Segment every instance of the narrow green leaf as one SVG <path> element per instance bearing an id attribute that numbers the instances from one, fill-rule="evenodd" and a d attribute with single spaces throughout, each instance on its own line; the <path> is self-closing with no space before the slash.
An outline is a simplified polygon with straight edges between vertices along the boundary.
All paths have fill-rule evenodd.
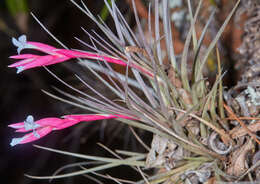
<path id="1" fill-rule="evenodd" d="M 103 171 L 103 170 L 115 167 L 122 165 L 128 165 L 123 162 L 119 163 L 119 162 L 115 163 L 112 163 L 106 164 L 92 168 L 84 170 L 73 172 L 65 174 L 58 175 L 54 176 L 34 176 L 26 174 L 24 175 L 26 176 L 33 179 L 55 179 L 71 177 L 81 175 L 90 173 L 98 171 Z M 131 158 L 123 160 L 128 162 L 126 163 L 130 163 L 135 161 L 139 159 L 145 159 L 142 157 L 133 157 Z"/>
<path id="2" fill-rule="evenodd" d="M 240 2 L 240 0 L 238 0 L 234 7 L 228 16 L 225 20 L 223 24 L 219 30 L 217 34 L 213 40 L 210 44 L 206 52 L 206 53 L 203 58 L 200 66 L 198 71 L 198 75 L 196 79 L 196 81 L 200 80 L 202 77 L 202 70 L 205 64 L 210 53 L 215 46 L 220 37 L 224 30 L 226 26 L 230 20 L 232 16 L 237 8 Z"/>
<path id="3" fill-rule="evenodd" d="M 199 12 L 202 4 L 202 0 L 200 0 L 198 6 L 196 10 L 195 16 L 190 27 L 187 37 L 185 41 L 184 49 L 182 54 L 181 63 L 181 78 L 184 89 L 188 91 L 189 92 L 191 91 L 188 78 L 187 66 L 188 54 L 190 44 L 192 33 L 195 28 L 195 23 L 197 19 L 198 15 Z"/>

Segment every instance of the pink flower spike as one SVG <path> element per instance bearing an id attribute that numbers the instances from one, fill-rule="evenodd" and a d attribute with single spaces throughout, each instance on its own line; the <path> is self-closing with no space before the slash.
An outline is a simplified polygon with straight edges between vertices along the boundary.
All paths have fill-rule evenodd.
<path id="1" fill-rule="evenodd" d="M 12 41 L 14 45 L 18 47 L 17 49 L 18 55 L 11 56 L 10 58 L 15 59 L 22 59 L 22 60 L 8 66 L 9 67 L 16 67 L 17 69 L 17 73 L 19 73 L 25 70 L 32 68 L 46 66 L 66 61 L 73 58 L 83 58 L 96 60 L 105 61 L 111 63 L 118 64 L 124 66 L 128 65 L 127 64 L 126 62 L 120 59 L 110 56 L 105 56 L 98 53 L 95 53 L 80 51 L 64 49 L 58 49 L 49 45 L 37 42 L 31 42 L 26 40 L 26 36 L 22 34 L 18 39 L 12 38 Z M 129 66 L 138 70 L 144 74 L 146 74 L 151 77 L 153 77 L 153 73 L 146 69 L 134 63 L 129 62 Z M 48 55 L 43 56 L 30 54 L 24 54 L 20 55 L 20 52 L 24 49 L 32 49 L 36 50 L 41 51 L 47 54 Z"/>
<path id="2" fill-rule="evenodd" d="M 64 118 L 56 118 L 52 117 L 48 118 L 44 118 L 37 121 L 34 121 L 34 120 L 33 116 L 29 115 L 24 122 L 15 123 L 7 126 L 16 129 L 16 132 L 29 132 L 22 137 L 20 138 L 13 138 L 10 144 L 12 146 L 14 146 L 18 144 L 22 144 L 34 141 L 39 139 L 48 134 L 52 131 L 56 130 L 60 130 L 74 125 L 80 122 L 84 121 L 89 122 L 87 121 L 92 121 L 104 119 L 120 118 L 129 119 L 136 119 L 134 118 L 117 114 L 114 115 L 110 114 L 87 114 L 83 115 L 67 115 L 62 117 Z"/>
<path id="3" fill-rule="evenodd" d="M 30 130 L 30 133 L 28 133 L 22 137 L 20 138 L 13 138 L 10 144 L 12 146 L 14 146 L 18 144 L 22 144 L 34 141 L 39 139 L 44 136 L 48 134 L 52 131 L 56 129 L 56 127 L 58 127 L 65 123 L 68 120 L 57 118 L 46 118 L 36 121 L 35 122 L 33 116 L 29 115 L 24 122 L 20 123 L 17 123 L 9 125 L 9 127 L 16 129 L 17 129 L 16 132 L 29 132 Z M 74 122 L 76 121 L 74 120 L 70 120 Z"/>

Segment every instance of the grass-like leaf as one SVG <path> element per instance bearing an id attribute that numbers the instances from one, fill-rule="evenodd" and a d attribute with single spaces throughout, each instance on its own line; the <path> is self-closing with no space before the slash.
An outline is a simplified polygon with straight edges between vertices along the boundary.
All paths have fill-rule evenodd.
<path id="1" fill-rule="evenodd" d="M 206 62 L 208 57 L 212 50 L 215 46 L 220 37 L 229 21 L 230 21 L 231 18 L 238 6 L 240 2 L 240 0 L 238 0 L 232 10 L 229 14 L 227 18 L 225 20 L 223 24 L 219 30 L 217 34 L 213 40 L 210 44 L 207 50 L 205 55 L 204 55 L 198 71 L 198 74 L 196 78 L 196 81 L 200 80 L 202 77 L 202 70 Z"/>

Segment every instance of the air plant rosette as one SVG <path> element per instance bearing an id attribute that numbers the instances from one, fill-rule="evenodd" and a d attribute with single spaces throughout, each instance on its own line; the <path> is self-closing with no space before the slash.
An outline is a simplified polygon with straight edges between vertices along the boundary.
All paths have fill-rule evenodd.
<path id="1" fill-rule="evenodd" d="M 260 142 L 252 127 L 258 125 L 259 117 L 243 117 L 235 114 L 231 106 L 225 104 L 224 98 L 226 93 L 223 89 L 222 82 L 223 74 L 221 69 L 219 53 L 216 45 L 225 27 L 238 6 L 238 1 L 203 54 L 200 53 L 204 37 L 216 11 L 214 8 L 199 38 L 197 38 L 195 27 L 203 1 L 199 1 L 196 10 L 192 13 L 191 2 L 187 1 L 189 13 L 190 27 L 187 33 L 181 57 L 177 57 L 174 51 L 174 43 L 169 12 L 169 2 L 165 0 L 160 2 L 163 9 L 162 19 L 159 15 L 159 0 L 154 0 L 154 15 L 152 15 L 151 6 L 149 6 L 148 22 L 148 29 L 149 41 L 145 35 L 135 5 L 135 1 L 132 1 L 132 5 L 137 27 L 136 33 L 131 29 L 114 2 L 109 3 L 105 1 L 107 8 L 115 23 L 116 33 L 112 32 L 109 27 L 101 18 L 96 18 L 89 10 L 84 3 L 80 5 L 71 0 L 80 10 L 94 21 L 111 42 L 106 41 L 96 33 L 91 34 L 83 29 L 93 42 L 91 46 L 78 39 L 82 43 L 89 47 L 93 51 L 89 52 L 64 48 L 56 48 L 42 43 L 28 41 L 25 35 L 13 40 L 14 45 L 18 47 L 18 54 L 9 58 L 21 60 L 8 66 L 17 68 L 17 73 L 37 67 L 43 67 L 74 59 L 83 67 L 87 67 L 96 77 L 116 95 L 118 99 L 114 101 L 94 89 L 78 76 L 77 77 L 89 90 L 97 94 L 102 100 L 93 97 L 71 86 L 52 73 L 57 79 L 72 90 L 78 93 L 78 96 L 59 91 L 68 98 L 66 100 L 44 91 L 52 97 L 80 108 L 94 112 L 94 114 L 66 115 L 60 118 L 44 118 L 34 122 L 33 116 L 28 116 L 24 122 L 8 125 L 18 132 L 27 132 L 23 137 L 13 139 L 10 145 L 24 144 L 38 140 L 55 130 L 60 130 L 81 123 L 103 119 L 116 119 L 121 123 L 153 133 L 153 139 L 150 147 L 144 144 L 141 137 L 137 137 L 140 142 L 147 150 L 147 154 L 123 151 L 112 152 L 117 158 L 107 158 L 68 152 L 40 146 L 35 147 L 83 159 L 98 161 L 96 166 L 89 168 L 82 167 L 78 171 L 50 176 L 26 176 L 37 179 L 56 179 L 92 173 L 109 168 L 125 165 L 130 166 L 139 173 L 143 179 L 131 183 L 208 183 L 246 181 L 256 181 L 258 176 L 256 172 L 260 161 L 255 157 L 259 154 L 257 146 Z M 218 70 L 214 84 L 209 85 L 207 80 L 203 75 L 203 69 L 211 53 L 216 54 Z M 41 51 L 47 55 L 19 54 L 24 49 L 31 49 Z M 125 74 L 118 73 L 111 67 L 110 63 L 125 66 Z M 193 53 L 192 69 L 188 69 L 188 54 Z M 254 94 L 250 88 L 246 91 L 250 98 L 255 98 Z M 120 183 L 125 183 L 120 178 L 106 177 Z M 148 169 L 154 169 L 153 174 L 144 173 Z M 252 125 L 247 122 L 250 118 L 256 121 Z M 248 159 L 248 155 L 254 155 L 254 161 Z M 107 80 L 103 79 L 102 73 L 107 74 Z M 161 43 L 165 43 L 165 49 L 161 48 Z M 52 34 L 48 33 L 60 43 Z M 165 62 L 169 67 L 165 69 Z M 132 77 L 128 77 L 131 70 Z"/>

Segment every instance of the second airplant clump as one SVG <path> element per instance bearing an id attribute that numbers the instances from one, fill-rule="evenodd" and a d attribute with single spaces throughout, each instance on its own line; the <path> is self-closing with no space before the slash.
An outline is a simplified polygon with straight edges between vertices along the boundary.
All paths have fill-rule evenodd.
<path id="1" fill-rule="evenodd" d="M 67 49 L 60 49 L 37 42 L 28 42 L 24 36 L 17 40 L 13 39 L 14 44 L 18 47 L 18 55 L 10 57 L 23 60 L 9 66 L 18 68 L 18 73 L 27 69 L 55 64 L 74 58 L 80 59 L 79 64 L 90 69 L 93 74 L 116 95 L 119 100 L 113 101 L 95 90 L 79 77 L 78 78 L 90 90 L 96 93 L 100 99 L 90 96 L 71 86 L 57 77 L 65 85 L 80 95 L 76 96 L 63 92 L 70 100 L 63 99 L 48 93 L 53 97 L 63 101 L 98 114 L 92 115 L 67 115 L 62 118 L 46 118 L 34 122 L 30 115 L 25 122 L 9 125 L 20 132 L 33 131 L 21 139 L 13 141 L 12 145 L 30 142 L 40 138 L 53 130 L 57 130 L 71 126 L 80 122 L 102 119 L 116 119 L 131 126 L 139 128 L 153 133 L 153 139 L 150 149 L 145 145 L 148 150 L 146 154 L 119 151 L 113 154 L 119 158 L 103 158 L 71 153 L 48 148 L 41 148 L 56 152 L 81 158 L 99 161 L 98 165 L 88 169 L 84 168 L 69 174 L 61 174 L 54 176 L 28 176 L 34 178 L 44 179 L 51 178 L 60 178 L 85 174 L 108 168 L 124 165 L 132 166 L 143 178 L 139 183 L 149 182 L 154 183 L 176 183 L 180 182 L 191 183 L 218 181 L 254 180 L 254 176 L 245 177 L 249 170 L 244 162 L 236 162 L 233 158 L 242 157 L 253 149 L 258 141 L 255 134 L 250 131 L 247 127 L 233 112 L 231 108 L 224 103 L 223 97 L 222 76 L 219 56 L 218 61 L 218 72 L 215 83 L 210 86 L 203 75 L 203 69 L 211 52 L 215 53 L 214 49 L 220 36 L 235 10 L 239 2 L 236 3 L 215 37 L 209 45 L 204 54 L 199 54 L 206 31 L 214 15 L 214 9 L 198 40 L 195 27 L 203 1 L 199 1 L 196 11 L 192 12 L 191 1 L 187 1 L 190 18 L 190 28 L 187 34 L 181 59 L 177 59 L 174 50 L 174 42 L 172 32 L 172 23 L 169 17 L 168 0 L 161 1 L 163 10 L 162 21 L 159 17 L 159 0 L 154 0 L 154 15 L 149 5 L 148 31 L 149 39 L 145 35 L 135 7 L 135 1 L 132 2 L 137 28 L 136 33 L 130 28 L 113 0 L 111 6 L 105 1 L 107 8 L 114 20 L 116 33 L 112 32 L 102 19 L 97 19 L 84 4 L 80 5 L 72 1 L 80 10 L 95 22 L 108 38 L 110 43 L 94 32 L 94 36 L 84 30 L 91 39 L 93 45 L 89 45 L 78 39 L 82 43 L 88 46 L 93 52 Z M 234 119 L 239 122 L 238 131 L 244 131 L 244 142 L 235 141 L 240 137 L 234 127 L 225 116 L 225 112 L 229 115 L 230 119 Z M 29 54 L 19 54 L 23 48 L 39 50 L 46 53 L 46 56 L 41 56 Z M 117 73 L 109 63 L 118 64 L 125 67 L 124 75 Z M 190 74 L 188 72 L 188 58 L 189 52 L 193 52 L 192 67 Z M 155 174 L 151 175 L 143 173 L 146 168 L 156 169 Z M 99 72 L 106 74 L 109 81 L 105 80 Z M 238 145 L 247 151 L 239 153 Z M 117 154 L 123 154 L 128 157 L 123 159 Z M 43 128 L 48 131 L 41 135 Z M 160 45 L 165 45 L 164 50 Z M 164 66 L 168 64 L 168 69 Z M 236 167 L 238 163 L 241 167 Z"/>

